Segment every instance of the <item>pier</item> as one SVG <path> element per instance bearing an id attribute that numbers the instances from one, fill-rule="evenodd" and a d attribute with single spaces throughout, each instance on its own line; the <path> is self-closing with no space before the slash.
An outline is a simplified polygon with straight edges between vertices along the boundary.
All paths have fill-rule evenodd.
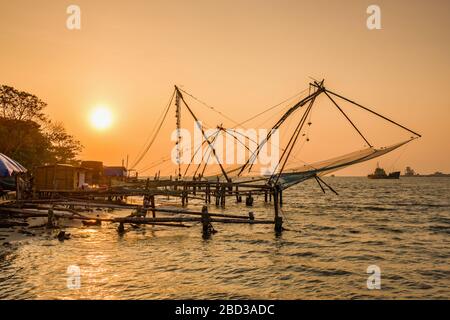
<path id="1" fill-rule="evenodd" d="M 279 235 L 283 230 L 283 221 L 280 215 L 280 208 L 282 204 L 282 193 L 281 188 L 252 181 L 237 182 L 207 181 L 157 180 L 137 180 L 131 186 L 92 190 L 40 190 L 35 192 L 32 198 L 7 202 L 0 206 L 0 214 L 18 218 L 47 217 L 49 226 L 54 218 L 116 223 L 118 232 L 123 232 L 125 224 L 142 225 L 158 225 L 168 227 L 186 227 L 185 223 L 201 223 L 203 237 L 209 237 L 215 229 L 212 224 L 260 224 L 273 225 L 273 230 Z M 92 208 L 101 208 L 115 210 L 131 209 L 134 213 L 127 217 L 103 218 L 94 218 L 83 215 L 82 212 Z M 265 203 L 271 203 L 273 208 L 274 216 L 272 220 L 265 220 L 257 219 L 251 210 L 255 195 L 260 195 Z M 247 216 L 240 213 L 220 213 L 210 212 L 209 207 L 214 206 L 225 210 L 227 202 L 241 203 L 244 196 L 246 200 L 244 205 L 248 210 Z M 182 207 L 163 207 L 158 203 L 158 199 L 167 199 L 167 197 L 177 199 Z M 189 203 L 193 198 L 204 203 L 201 211 L 188 210 Z M 131 197 L 138 198 L 141 203 L 131 203 L 126 200 Z M 164 213 L 165 217 L 158 217 L 157 213 Z"/>

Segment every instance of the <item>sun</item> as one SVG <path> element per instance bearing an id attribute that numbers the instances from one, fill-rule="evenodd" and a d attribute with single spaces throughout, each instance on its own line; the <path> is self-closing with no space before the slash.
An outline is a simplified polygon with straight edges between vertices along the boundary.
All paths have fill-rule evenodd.
<path id="1" fill-rule="evenodd" d="M 108 128 L 112 125 L 113 119 L 111 111 L 106 107 L 95 107 L 97 108 L 93 109 L 90 115 L 90 120 L 91 124 L 95 129 L 99 130 L 103 130 Z"/>

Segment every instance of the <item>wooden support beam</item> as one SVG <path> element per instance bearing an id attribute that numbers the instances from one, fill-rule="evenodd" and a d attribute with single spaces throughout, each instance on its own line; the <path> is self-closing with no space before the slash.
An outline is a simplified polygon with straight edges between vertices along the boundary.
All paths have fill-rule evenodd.
<path id="1" fill-rule="evenodd" d="M 273 189 L 274 209 L 275 216 L 274 219 L 274 229 L 276 233 L 277 234 L 281 234 L 281 233 L 283 230 L 282 223 L 283 225 L 283 220 L 281 216 L 279 216 L 279 205 L 278 201 L 279 201 L 278 191 L 278 187 L 276 185 Z"/>
<path id="2" fill-rule="evenodd" d="M 154 218 L 156 217 L 155 204 L 155 196 L 153 195 L 151 196 L 150 197 L 150 205 L 152 213 L 152 217 Z"/>

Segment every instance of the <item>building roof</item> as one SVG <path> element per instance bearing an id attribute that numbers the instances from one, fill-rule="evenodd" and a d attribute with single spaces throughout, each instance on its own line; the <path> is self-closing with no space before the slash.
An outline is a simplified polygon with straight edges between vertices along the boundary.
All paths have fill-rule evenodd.
<path id="1" fill-rule="evenodd" d="M 35 168 L 43 168 L 60 167 L 69 168 L 80 169 L 88 171 L 89 170 L 93 170 L 90 168 L 88 168 L 80 166 L 76 166 L 69 164 L 49 164 L 47 165 L 38 166 Z"/>

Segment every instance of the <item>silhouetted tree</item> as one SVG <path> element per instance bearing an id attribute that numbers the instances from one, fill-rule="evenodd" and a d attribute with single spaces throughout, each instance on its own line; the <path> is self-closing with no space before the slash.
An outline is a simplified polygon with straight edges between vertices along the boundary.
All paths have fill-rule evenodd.
<path id="1" fill-rule="evenodd" d="M 67 133 L 62 123 L 51 123 L 48 127 L 47 136 L 51 144 L 51 151 L 52 155 L 57 163 L 73 163 L 78 153 L 82 152 L 82 147 L 81 143 L 72 136 Z"/>
<path id="2" fill-rule="evenodd" d="M 16 160 L 26 167 L 30 169 L 37 166 L 50 163 L 72 163 L 76 162 L 76 157 L 82 149 L 82 145 L 72 135 L 68 134 L 61 123 L 52 123 L 48 118 L 43 111 L 47 104 L 34 95 L 20 91 L 12 87 L 2 85 L 0 88 L 0 152 L 5 154 Z"/>
<path id="3" fill-rule="evenodd" d="M 26 167 L 30 169 L 34 167 L 46 163 L 54 162 L 54 157 L 51 151 L 51 143 L 47 136 L 43 133 L 40 125 L 33 121 L 25 121 L 21 120 L 0 118 L 0 152 L 5 154 L 18 161 Z"/>
<path id="4" fill-rule="evenodd" d="M 47 117 L 43 111 L 47 104 L 41 100 L 36 96 L 26 92 L 18 90 L 10 86 L 2 85 L 0 88 L 0 113 L 3 118 L 27 121 L 27 120 L 38 121 L 47 121 Z"/>

